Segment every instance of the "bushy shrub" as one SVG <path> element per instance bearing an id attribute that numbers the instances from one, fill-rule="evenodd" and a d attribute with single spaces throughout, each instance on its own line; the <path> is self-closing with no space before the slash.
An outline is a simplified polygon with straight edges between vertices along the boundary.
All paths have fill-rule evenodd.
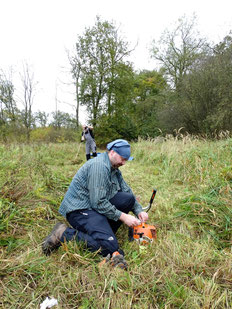
<path id="1" fill-rule="evenodd" d="M 117 115 L 110 116 L 106 115 L 103 115 L 99 120 L 95 130 L 95 136 L 96 142 L 98 146 L 103 146 L 105 145 L 109 142 L 113 140 L 121 138 L 129 141 L 133 140 L 137 138 L 137 131 L 136 126 L 133 122 L 131 118 L 125 115 L 121 115 L 120 117 Z"/>
<path id="2" fill-rule="evenodd" d="M 72 129 L 66 129 L 64 128 L 56 129 L 53 127 L 40 127 L 42 128 L 37 128 L 31 131 L 31 141 L 36 142 L 58 142 L 60 143 L 68 141 L 70 142 L 79 141 L 80 137 L 79 136 L 81 135 L 80 131 Z"/>

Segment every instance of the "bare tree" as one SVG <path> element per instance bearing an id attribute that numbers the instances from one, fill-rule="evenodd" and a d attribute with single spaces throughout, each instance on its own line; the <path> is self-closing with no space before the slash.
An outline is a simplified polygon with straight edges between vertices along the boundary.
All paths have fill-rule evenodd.
<path id="1" fill-rule="evenodd" d="M 198 37 L 198 33 L 199 32 L 195 31 L 196 17 L 194 16 L 189 20 L 184 16 L 178 20 L 178 23 L 174 30 L 172 31 L 166 29 L 159 40 L 158 45 L 154 40 L 152 45 L 151 52 L 152 57 L 160 62 L 168 80 L 170 84 L 174 89 L 178 89 L 182 82 L 183 78 L 191 69 L 193 65 L 206 49 L 206 43 L 204 39 Z"/>
<path id="2" fill-rule="evenodd" d="M 75 85 L 76 99 L 75 113 L 76 119 L 76 125 L 78 129 L 79 123 L 79 116 L 80 98 L 80 82 L 81 66 L 80 59 L 79 61 L 76 55 L 75 55 L 72 57 L 68 55 L 70 64 L 71 64 L 71 71 L 74 81 Z"/>
<path id="3" fill-rule="evenodd" d="M 30 135 L 33 123 L 32 107 L 34 99 L 35 91 L 37 83 L 37 82 L 34 81 L 34 74 L 31 70 L 28 64 L 27 62 L 23 63 L 23 71 L 24 72 L 20 73 L 22 83 L 23 93 L 22 98 L 21 100 L 24 107 L 23 111 L 22 112 L 22 117 L 23 123 L 26 129 L 27 139 L 28 143 L 30 140 Z"/>

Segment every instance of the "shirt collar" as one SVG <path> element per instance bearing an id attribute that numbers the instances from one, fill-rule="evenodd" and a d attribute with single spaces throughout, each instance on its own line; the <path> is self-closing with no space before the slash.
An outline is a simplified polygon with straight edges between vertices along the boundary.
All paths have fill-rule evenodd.
<path id="1" fill-rule="evenodd" d="M 106 152 L 104 153 L 105 157 L 106 161 L 105 161 L 107 165 L 107 166 L 111 172 L 111 173 L 115 173 L 119 170 L 114 168 L 113 168 L 109 159 L 109 157 L 108 152 Z"/>
<path id="2" fill-rule="evenodd" d="M 109 159 L 108 152 L 106 152 L 102 155 L 104 155 L 104 161 L 105 161 L 107 166 L 109 169 L 110 171 L 111 169 L 111 163 Z"/>

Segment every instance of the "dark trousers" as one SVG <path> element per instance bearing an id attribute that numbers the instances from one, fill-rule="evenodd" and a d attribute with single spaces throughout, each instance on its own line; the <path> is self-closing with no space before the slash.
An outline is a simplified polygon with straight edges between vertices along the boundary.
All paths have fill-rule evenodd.
<path id="1" fill-rule="evenodd" d="M 73 228 L 67 228 L 63 234 L 61 240 L 62 242 L 66 241 L 75 240 L 78 242 L 85 242 L 87 246 L 92 252 L 96 251 L 100 249 L 99 253 L 105 256 L 110 253 L 111 254 L 116 251 L 118 251 L 122 254 L 125 254 L 119 248 L 118 242 L 115 234 L 122 223 L 120 220 L 116 221 L 107 219 L 107 217 L 99 213 L 94 210 L 78 210 L 67 214 L 67 220 Z M 110 201 L 117 209 L 125 213 L 129 213 L 132 209 L 135 202 L 135 198 L 132 194 L 125 192 L 118 192 Z"/>

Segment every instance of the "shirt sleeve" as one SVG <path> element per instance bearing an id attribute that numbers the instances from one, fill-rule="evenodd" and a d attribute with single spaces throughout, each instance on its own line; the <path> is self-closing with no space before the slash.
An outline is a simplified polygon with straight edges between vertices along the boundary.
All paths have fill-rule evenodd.
<path id="1" fill-rule="evenodd" d="M 90 199 L 91 207 L 99 213 L 104 215 L 108 218 L 117 221 L 121 215 L 122 212 L 120 211 L 113 205 L 109 201 L 109 197 L 111 188 L 110 173 L 107 167 L 104 163 L 99 163 L 99 162 L 91 165 L 88 176 L 88 187 Z"/>
<path id="2" fill-rule="evenodd" d="M 127 183 L 125 181 L 122 176 L 121 172 L 119 170 L 118 172 L 118 178 L 120 187 L 123 192 L 127 192 L 133 194 L 135 198 L 135 201 L 134 205 L 132 209 L 133 213 L 137 216 L 139 213 L 143 211 L 142 207 L 136 199 L 136 197 L 133 193 L 131 189 Z"/>

